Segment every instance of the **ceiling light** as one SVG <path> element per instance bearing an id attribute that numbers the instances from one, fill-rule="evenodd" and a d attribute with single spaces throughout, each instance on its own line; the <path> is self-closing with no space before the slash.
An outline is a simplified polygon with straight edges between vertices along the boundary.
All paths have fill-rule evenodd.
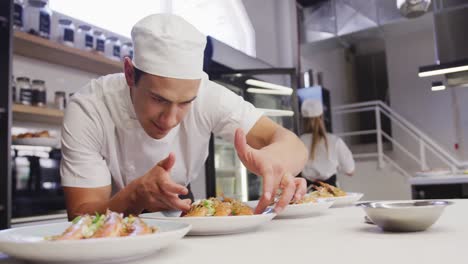
<path id="1" fill-rule="evenodd" d="M 249 93 L 263 94 L 278 95 L 291 95 L 292 93 L 292 89 L 291 91 L 281 90 L 272 90 L 266 89 L 252 88 L 248 88 L 247 91 Z"/>
<path id="2" fill-rule="evenodd" d="M 290 91 L 291 91 L 292 94 L 293 89 L 290 87 L 279 85 L 267 82 L 252 79 L 248 79 L 245 83 L 249 85 L 250 85 L 263 88 L 275 90 Z"/>
<path id="3" fill-rule="evenodd" d="M 434 81 L 433 83 L 432 81 L 432 86 L 431 90 L 434 91 L 441 91 L 446 89 L 446 86 L 440 81 Z"/>
<path id="4" fill-rule="evenodd" d="M 267 116 L 275 116 L 279 117 L 284 116 L 294 116 L 294 112 L 290 110 L 286 110 L 272 109 L 260 108 L 256 108 L 261 111 Z"/>
<path id="5" fill-rule="evenodd" d="M 425 77 L 439 75 L 447 74 L 452 73 L 464 71 L 468 71 L 468 60 L 459 60 L 459 61 L 434 65 L 424 66 L 420 67 L 419 70 L 418 76 L 421 77 Z"/>

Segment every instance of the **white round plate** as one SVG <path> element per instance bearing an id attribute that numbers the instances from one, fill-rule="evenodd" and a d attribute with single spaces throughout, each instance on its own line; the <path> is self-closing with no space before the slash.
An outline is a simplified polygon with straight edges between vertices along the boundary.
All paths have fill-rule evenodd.
<path id="1" fill-rule="evenodd" d="M 187 235 L 219 235 L 239 233 L 250 231 L 257 228 L 273 219 L 277 215 L 274 213 L 270 213 L 253 215 L 231 216 L 224 216 L 192 217 L 166 216 L 160 213 L 146 213 L 139 216 L 144 219 L 152 219 L 167 220 L 189 224 L 193 227 Z"/>
<path id="2" fill-rule="evenodd" d="M 133 258 L 146 256 L 180 239 L 187 234 L 190 229 L 190 225 L 182 223 L 178 223 L 148 219 L 144 221 L 151 226 L 155 226 L 159 228 L 158 232 L 149 235 L 145 235 L 128 237 L 104 238 L 80 240 L 56 241 L 47 241 L 43 237 L 61 234 L 66 228 L 70 226 L 68 222 L 31 226 L 9 229 L 0 231 L 0 252 L 8 255 L 12 257 L 24 260 L 61 263 L 69 262 L 101 261 L 118 260 L 124 258 Z"/>
<path id="3" fill-rule="evenodd" d="M 321 213 L 329 208 L 333 205 L 333 201 L 323 200 L 318 200 L 317 202 L 313 203 L 295 204 L 291 204 L 285 207 L 285 208 L 282 212 L 278 214 L 276 218 L 299 218 L 313 216 Z M 258 205 L 258 200 L 253 201 L 248 201 L 247 204 L 254 208 Z"/>
<path id="4" fill-rule="evenodd" d="M 59 145 L 59 141 L 57 138 L 49 137 L 38 137 L 36 138 L 21 138 L 15 139 L 13 140 L 13 144 L 18 145 L 22 145 L 41 146 L 56 147 Z"/>
<path id="5" fill-rule="evenodd" d="M 339 207 L 351 205 L 358 201 L 363 197 L 363 193 L 347 192 L 347 194 L 346 196 L 336 197 L 318 198 L 318 200 L 331 201 L 333 201 L 333 203 L 332 207 Z"/>

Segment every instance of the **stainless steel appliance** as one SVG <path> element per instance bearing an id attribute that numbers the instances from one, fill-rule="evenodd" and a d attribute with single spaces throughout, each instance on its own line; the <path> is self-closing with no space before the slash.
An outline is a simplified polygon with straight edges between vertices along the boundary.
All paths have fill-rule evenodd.
<path id="1" fill-rule="evenodd" d="M 12 174 L 12 217 L 15 218 L 42 215 L 57 213 L 63 213 L 65 209 L 65 204 L 63 191 L 60 182 L 60 174 L 59 169 L 61 157 L 61 153 L 59 149 L 53 149 L 49 147 L 31 146 L 13 145 Z"/>

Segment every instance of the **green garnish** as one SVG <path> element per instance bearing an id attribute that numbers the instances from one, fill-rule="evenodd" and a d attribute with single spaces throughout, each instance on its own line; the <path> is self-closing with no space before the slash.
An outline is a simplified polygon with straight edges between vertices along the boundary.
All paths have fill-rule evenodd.
<path id="1" fill-rule="evenodd" d="M 91 225 L 83 230 L 82 235 L 86 238 L 93 236 L 96 231 L 103 225 L 106 219 L 106 215 L 102 214 L 101 215 L 97 214 L 96 215 L 93 220 Z"/>
<path id="2" fill-rule="evenodd" d="M 210 216 L 211 216 L 215 214 L 215 208 L 213 206 L 213 201 L 209 200 L 204 200 L 203 202 L 203 206 L 208 209 L 207 215 Z"/>
<path id="3" fill-rule="evenodd" d="M 72 224 L 74 224 L 78 223 L 81 219 L 83 217 L 80 216 L 75 217 L 72 221 Z"/>

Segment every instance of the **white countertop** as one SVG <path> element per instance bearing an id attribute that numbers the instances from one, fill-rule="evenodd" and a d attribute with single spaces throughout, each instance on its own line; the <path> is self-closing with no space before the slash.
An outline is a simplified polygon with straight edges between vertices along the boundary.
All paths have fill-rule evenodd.
<path id="1" fill-rule="evenodd" d="M 428 176 L 416 176 L 409 179 L 409 183 L 412 185 L 423 185 L 444 184 L 457 184 L 468 183 L 468 175 L 466 174 L 457 174 L 455 175 L 450 175 Z"/>
<path id="2" fill-rule="evenodd" d="M 364 212 L 361 208 L 351 207 L 330 209 L 326 214 L 309 218 L 274 220 L 255 232 L 234 235 L 201 237 L 186 237 L 171 246 L 143 259 L 137 260 L 131 263 L 145 264 L 149 263 L 166 264 L 192 264 L 221 263 L 225 264 L 254 263 L 266 263 L 270 264 L 279 263 L 293 264 L 300 263 L 360 263 L 384 264 L 417 263 L 431 264 L 450 263 L 465 263 L 467 258 L 468 224 L 468 199 L 466 200 L 454 200 L 455 204 L 448 207 L 438 221 L 427 231 L 415 233 L 384 233 L 376 226 L 364 223 Z M 22 263 L 6 257 L 0 254 L 0 264 L 17 264 Z"/>

